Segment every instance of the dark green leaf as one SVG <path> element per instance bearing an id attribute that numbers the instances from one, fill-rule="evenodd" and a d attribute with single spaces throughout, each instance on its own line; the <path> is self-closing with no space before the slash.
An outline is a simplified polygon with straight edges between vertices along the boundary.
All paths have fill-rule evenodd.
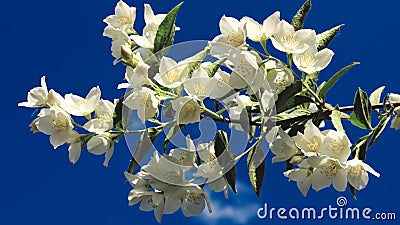
<path id="1" fill-rule="evenodd" d="M 342 24 L 325 31 L 324 32 L 317 35 L 317 40 L 316 42 L 318 51 L 319 51 L 327 47 L 334 38 L 344 25 L 345 24 Z"/>
<path id="2" fill-rule="evenodd" d="M 372 130 L 371 123 L 371 113 L 372 107 L 367 94 L 360 88 L 359 87 L 355 95 L 354 102 L 354 107 L 353 111 L 350 116 L 349 121 L 354 125 L 359 127 L 363 129 L 368 129 Z"/>
<path id="3" fill-rule="evenodd" d="M 235 162 L 234 158 L 230 152 L 229 142 L 228 138 L 227 133 L 221 130 L 218 130 L 218 133 L 215 140 L 215 144 L 214 146 L 215 150 L 215 154 L 220 162 L 221 165 L 226 168 L 230 168 L 231 166 L 231 169 L 224 174 L 224 177 L 234 193 L 237 193 L 236 186 L 236 169 Z M 224 152 L 224 151 L 229 151 L 225 153 Z"/>
<path id="4" fill-rule="evenodd" d="M 387 125 L 390 120 L 391 117 L 389 113 L 388 113 L 383 116 L 378 124 L 374 129 L 372 133 L 370 143 L 369 141 L 368 147 L 371 147 L 377 140 L 381 135 Z"/>
<path id="5" fill-rule="evenodd" d="M 162 50 L 163 51 L 159 57 L 164 56 L 168 53 L 168 47 L 172 45 L 174 40 L 175 30 L 175 22 L 177 14 L 183 2 L 181 2 L 170 11 L 166 16 L 159 26 L 157 30 L 156 36 L 155 36 L 153 53 L 156 53 Z"/>
<path id="6" fill-rule="evenodd" d="M 253 188 L 257 196 L 260 197 L 260 193 L 262 186 L 264 178 L 265 168 L 266 163 L 265 162 L 265 157 L 264 153 L 262 149 L 258 147 L 256 147 L 252 149 L 248 155 L 247 161 L 249 178 Z"/>
<path id="7" fill-rule="evenodd" d="M 346 72 L 356 65 L 360 64 L 358 63 L 360 62 L 354 62 L 349 65 L 343 68 L 332 76 L 321 88 L 320 86 L 319 96 L 323 99 L 325 99 L 326 94 Z"/>
<path id="8" fill-rule="evenodd" d="M 164 152 L 165 152 L 168 145 L 171 141 L 174 136 L 180 131 L 180 126 L 182 125 L 176 125 L 172 127 L 167 134 L 165 138 L 163 146 Z"/>
<path id="9" fill-rule="evenodd" d="M 301 105 L 305 103 L 310 103 L 314 101 L 310 98 L 305 96 L 297 95 L 298 96 L 293 96 L 289 99 L 287 100 L 285 104 L 276 109 L 277 113 L 280 113 L 290 109 L 296 108 L 294 107 Z"/>
<path id="10" fill-rule="evenodd" d="M 311 0 L 307 0 L 301 7 L 297 12 L 293 18 L 292 20 L 292 24 L 295 30 L 296 31 L 302 29 L 303 26 L 308 13 L 310 11 L 312 4 L 311 5 Z"/>
<path id="11" fill-rule="evenodd" d="M 370 136 L 369 134 L 358 139 L 356 144 L 354 146 L 352 152 L 352 157 L 355 158 L 358 151 L 358 159 L 363 160 L 365 159 L 365 157 L 367 149 L 367 143 Z"/>
<path id="12" fill-rule="evenodd" d="M 349 183 L 349 188 L 351 193 L 355 200 L 357 200 L 357 198 L 356 194 L 357 190 L 350 184 Z"/>
<path id="13" fill-rule="evenodd" d="M 199 52 L 191 57 L 185 59 L 183 62 L 184 64 L 185 62 L 187 63 L 188 71 L 188 76 L 190 77 L 194 70 L 198 69 L 201 64 L 201 63 L 210 51 L 210 49 L 211 48 L 207 47 L 205 49 Z"/>
<path id="14" fill-rule="evenodd" d="M 296 83 L 289 86 L 283 91 L 278 95 L 278 99 L 275 103 L 276 108 L 280 108 L 292 97 L 302 91 L 302 82 L 298 80 L 294 82 Z"/>

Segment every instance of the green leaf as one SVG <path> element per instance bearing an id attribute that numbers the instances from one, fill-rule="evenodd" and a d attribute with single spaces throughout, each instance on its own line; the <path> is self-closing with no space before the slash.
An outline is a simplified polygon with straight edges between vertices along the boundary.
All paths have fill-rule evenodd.
<path id="1" fill-rule="evenodd" d="M 273 121 L 277 122 L 278 121 L 282 121 L 286 120 L 291 119 L 302 116 L 310 115 L 313 113 L 308 109 L 298 108 L 300 109 L 296 109 L 292 112 L 288 113 L 281 113 L 276 115 L 272 117 Z"/>
<path id="2" fill-rule="evenodd" d="M 369 98 L 372 105 L 377 104 L 381 103 L 380 102 L 381 95 L 383 91 L 385 88 L 385 86 L 382 86 L 378 88 L 372 93 L 371 92 L 370 98 Z"/>
<path id="3" fill-rule="evenodd" d="M 233 155 L 229 152 L 228 154 L 225 153 L 222 157 L 218 157 L 221 156 L 224 152 L 225 151 L 230 151 L 229 146 L 229 142 L 228 138 L 227 133 L 221 130 L 218 130 L 218 133 L 215 140 L 215 146 L 214 144 L 215 151 L 215 155 L 216 155 L 218 159 L 223 158 L 223 162 L 221 163 L 224 167 L 228 168 L 231 167 L 231 169 L 224 174 L 224 177 L 234 193 L 237 193 L 236 184 L 236 172 L 237 174 L 235 162 Z"/>
<path id="4" fill-rule="evenodd" d="M 295 30 L 296 31 L 302 29 L 303 26 L 308 13 L 310 11 L 312 4 L 311 5 L 311 0 L 307 0 L 300 8 L 295 15 L 292 20 L 292 24 Z"/>
<path id="5" fill-rule="evenodd" d="M 390 120 L 391 117 L 389 113 L 388 113 L 383 116 L 378 124 L 374 129 L 372 133 L 370 143 L 369 141 L 368 147 L 371 147 L 377 140 L 381 135 L 387 125 Z"/>
<path id="6" fill-rule="evenodd" d="M 208 66 L 207 65 L 206 70 L 209 76 L 212 77 L 213 77 L 218 70 L 224 63 L 227 59 L 228 58 L 223 58 L 219 59 Z"/>
<path id="7" fill-rule="evenodd" d="M 372 130 L 371 123 L 371 114 L 372 108 L 367 93 L 366 93 L 360 88 L 359 87 L 355 95 L 354 102 L 354 107 L 353 111 L 350 116 L 349 121 L 354 125 L 359 127 L 363 129 L 368 129 Z"/>
<path id="8" fill-rule="evenodd" d="M 248 174 L 253 188 L 257 196 L 260 197 L 260 193 L 262 186 L 264 178 L 265 168 L 266 163 L 265 162 L 265 156 L 263 150 L 257 146 L 253 149 L 253 150 L 249 152 L 247 160 L 248 170 Z"/>
<path id="9" fill-rule="evenodd" d="M 357 155 L 357 151 L 358 153 L 358 159 L 363 160 L 365 159 L 366 151 L 368 146 L 367 145 L 368 140 L 370 136 L 369 134 L 358 139 L 356 143 L 353 148 L 352 152 L 352 156 L 354 159 Z"/>
<path id="10" fill-rule="evenodd" d="M 131 173 L 137 168 L 139 164 L 144 158 L 150 150 L 153 145 L 156 138 L 160 132 L 162 130 L 158 130 L 153 128 L 149 128 L 144 132 L 142 134 L 136 148 L 134 152 L 128 168 L 128 172 Z"/>
<path id="11" fill-rule="evenodd" d="M 357 190 L 350 184 L 349 183 L 349 188 L 352 195 L 355 200 L 357 200 L 357 194 L 356 196 Z"/>
<path id="12" fill-rule="evenodd" d="M 334 38 L 344 25 L 345 24 L 342 24 L 325 31 L 324 32 L 317 35 L 317 38 L 316 43 L 318 51 L 319 51 L 327 47 Z"/>
<path id="13" fill-rule="evenodd" d="M 205 49 L 190 57 L 183 60 L 183 62 L 186 62 L 187 64 L 188 72 L 188 76 L 190 77 L 193 71 L 197 69 L 198 69 L 201 64 L 201 63 L 208 54 L 210 52 L 210 48 L 208 47 L 205 48 Z"/>
<path id="14" fill-rule="evenodd" d="M 349 65 L 343 68 L 332 76 L 322 87 L 320 85 L 319 97 L 325 99 L 326 94 L 346 72 L 356 65 L 361 64 L 358 62 L 354 62 Z"/>
<path id="15" fill-rule="evenodd" d="M 295 108 L 297 106 L 301 105 L 305 103 L 310 103 L 314 101 L 310 98 L 305 96 L 297 95 L 296 96 L 292 96 L 291 98 L 287 100 L 285 104 L 276 109 L 277 113 L 280 113 L 288 110 L 291 109 Z"/>
<path id="16" fill-rule="evenodd" d="M 181 2 L 172 9 L 166 16 L 159 26 L 157 30 L 156 36 L 155 36 L 153 53 L 156 53 L 162 50 L 161 55 L 159 55 L 159 57 L 164 56 L 168 53 L 169 49 L 168 47 L 172 45 L 174 40 L 175 30 L 175 22 L 177 14 L 183 2 Z"/>
<path id="17" fill-rule="evenodd" d="M 168 145 L 171 141 L 174 136 L 180 131 L 180 126 L 182 125 L 176 125 L 172 127 L 168 132 L 165 138 L 163 146 L 164 152 L 165 152 Z"/>
<path id="18" fill-rule="evenodd" d="M 302 82 L 298 80 L 294 82 L 296 83 L 289 86 L 283 91 L 278 95 L 278 99 L 275 103 L 276 108 L 280 108 L 292 97 L 302 91 Z"/>
<path id="19" fill-rule="evenodd" d="M 337 109 L 334 109 L 331 114 L 330 116 L 332 120 L 332 122 L 334 126 L 337 131 L 344 131 L 343 126 L 341 121 L 341 117 L 342 113 Z"/>

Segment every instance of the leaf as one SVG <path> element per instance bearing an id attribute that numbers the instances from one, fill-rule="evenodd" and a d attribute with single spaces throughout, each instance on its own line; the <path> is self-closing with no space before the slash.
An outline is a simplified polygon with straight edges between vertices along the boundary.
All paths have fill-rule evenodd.
<path id="1" fill-rule="evenodd" d="M 323 32 L 317 35 L 317 38 L 316 43 L 318 51 L 319 51 L 327 47 L 334 38 L 344 25 L 345 24 L 342 24 L 337 26 Z"/>
<path id="2" fill-rule="evenodd" d="M 188 76 L 190 77 L 194 70 L 198 69 L 201 64 L 201 63 L 210 51 L 210 49 L 211 48 L 207 47 L 205 49 L 190 57 L 183 60 L 183 62 L 187 63 L 188 72 Z"/>
<path id="3" fill-rule="evenodd" d="M 265 156 L 263 150 L 257 146 L 248 154 L 247 162 L 248 168 L 248 173 L 250 180 L 250 181 L 257 196 L 260 197 L 260 193 L 262 186 L 264 178 L 265 168 L 266 165 L 265 160 Z"/>
<path id="4" fill-rule="evenodd" d="M 300 109 L 296 109 L 292 112 L 288 113 L 281 113 L 276 115 L 272 117 L 273 121 L 277 122 L 278 121 L 282 121 L 286 120 L 291 119 L 302 116 L 310 115 L 313 113 L 308 109 L 298 108 Z"/>
<path id="5" fill-rule="evenodd" d="M 389 113 L 386 113 L 383 118 L 381 118 L 380 122 L 378 124 L 374 129 L 372 133 L 370 143 L 369 141 L 368 147 L 371 147 L 377 140 L 381 135 L 387 125 L 390 120 L 391 117 Z"/>
<path id="6" fill-rule="evenodd" d="M 278 108 L 276 109 L 277 113 L 280 113 L 288 110 L 291 109 L 295 108 L 297 106 L 301 105 L 305 103 L 310 103 L 314 101 L 310 98 L 305 96 L 297 95 L 298 96 L 294 96 L 287 100 L 286 103 Z"/>
<path id="7" fill-rule="evenodd" d="M 357 200 L 357 195 L 356 194 L 357 190 L 350 184 L 349 183 L 349 188 L 352 195 L 355 200 Z"/>
<path id="8" fill-rule="evenodd" d="M 209 76 L 209 77 L 213 77 L 218 70 L 224 63 L 227 59 L 228 58 L 222 58 L 220 59 L 219 59 L 206 67 L 206 70 Z"/>
<path id="9" fill-rule="evenodd" d="M 278 99 L 275 103 L 276 108 L 280 108 L 293 96 L 302 91 L 302 82 L 298 80 L 294 82 L 296 83 L 289 86 L 283 91 L 278 95 Z"/>
<path id="10" fill-rule="evenodd" d="M 358 157 L 360 160 L 364 160 L 365 158 L 366 151 L 368 146 L 367 145 L 368 140 L 370 136 L 369 134 L 358 139 L 356 143 L 353 148 L 352 153 L 352 157 L 355 158 L 358 151 Z"/>
<path id="11" fill-rule="evenodd" d="M 332 76 L 322 87 L 320 85 L 319 97 L 325 99 L 326 94 L 346 72 L 356 65 L 361 64 L 358 62 L 354 62 L 349 65 L 343 68 Z"/>
<path id="12" fill-rule="evenodd" d="M 342 114 L 336 107 L 332 112 L 330 116 L 332 120 L 332 122 L 334 126 L 337 131 L 344 131 L 343 126 L 341 120 L 341 116 Z"/>
<path id="13" fill-rule="evenodd" d="M 359 87 L 355 95 L 354 102 L 354 107 L 353 111 L 350 116 L 349 121 L 354 125 L 359 127 L 363 129 L 368 129 L 372 130 L 371 123 L 371 113 L 372 107 L 367 94 L 360 88 Z"/>
<path id="14" fill-rule="evenodd" d="M 310 11 L 312 4 L 311 5 L 311 0 L 307 0 L 300 8 L 295 15 L 292 20 L 292 24 L 295 30 L 296 31 L 302 29 L 303 26 L 308 13 Z"/>
<path id="15" fill-rule="evenodd" d="M 136 169 L 145 156 L 146 156 L 153 145 L 156 138 L 160 132 L 161 131 L 153 128 L 149 128 L 144 132 L 142 134 L 135 150 L 133 154 L 132 158 L 128 167 L 128 172 L 131 173 Z"/>
<path id="16" fill-rule="evenodd" d="M 218 130 L 218 133 L 215 140 L 215 154 L 217 157 L 219 161 L 224 161 L 220 163 L 224 166 L 223 167 L 227 168 L 231 167 L 231 169 L 224 174 L 224 176 L 227 182 L 230 186 L 233 192 L 237 194 L 236 183 L 236 169 L 235 162 L 234 158 L 230 152 L 223 154 L 225 150 L 226 151 L 230 151 L 227 133 L 221 130 Z"/>
<path id="17" fill-rule="evenodd" d="M 160 57 L 165 56 L 168 52 L 168 47 L 172 45 L 174 40 L 175 30 L 175 22 L 177 14 L 183 2 L 181 2 L 172 9 L 166 16 L 159 26 L 157 30 L 156 36 L 155 36 L 153 53 L 156 53 L 162 50 L 164 50 L 163 51 Z"/>
<path id="18" fill-rule="evenodd" d="M 381 95 L 383 91 L 385 88 L 385 86 L 382 86 L 378 88 L 372 93 L 371 92 L 370 98 L 369 98 L 372 105 L 377 104 L 381 103 L 380 102 Z"/>
<path id="19" fill-rule="evenodd" d="M 168 132 L 165 138 L 163 146 L 164 152 L 165 152 L 168 145 L 170 143 L 172 139 L 181 129 L 180 129 L 182 125 L 176 125 L 172 127 Z"/>

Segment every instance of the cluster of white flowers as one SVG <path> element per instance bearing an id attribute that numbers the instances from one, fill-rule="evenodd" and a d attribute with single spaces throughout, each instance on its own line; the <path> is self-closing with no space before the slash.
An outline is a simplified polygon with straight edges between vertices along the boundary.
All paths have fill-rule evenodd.
<path id="1" fill-rule="evenodd" d="M 303 134 L 299 132 L 296 136 L 291 137 L 278 126 L 269 131 L 277 135 L 270 143 L 271 150 L 275 155 L 272 161 L 275 162 L 291 160 L 291 163 L 296 164 L 298 168 L 288 170 L 283 174 L 291 180 L 296 181 L 298 187 L 305 197 L 311 185 L 314 190 L 318 191 L 328 187 L 332 184 L 337 191 L 345 191 L 348 181 L 357 191 L 365 188 L 368 182 L 368 176 L 367 171 L 379 178 L 379 173 L 375 172 L 371 167 L 360 160 L 356 158 L 347 161 L 351 153 L 351 144 L 346 134 L 342 131 L 328 130 L 320 131 L 312 122 L 308 122 Z"/>
<path id="2" fill-rule="evenodd" d="M 96 155 L 105 154 L 104 166 L 108 166 L 108 163 L 114 151 L 114 142 L 112 139 L 116 137 L 109 132 L 113 127 L 113 116 L 115 104 L 107 100 L 101 99 L 101 92 L 99 87 L 93 87 L 89 92 L 85 98 L 72 94 L 67 94 L 63 97 L 58 93 L 52 89 L 48 91 L 44 75 L 41 79 L 41 87 L 35 87 L 28 92 L 27 101 L 19 103 L 18 106 L 22 106 L 32 108 L 42 108 L 39 113 L 37 118 L 33 120 L 30 126 L 33 132 L 41 132 L 50 136 L 50 142 L 55 149 L 64 144 L 68 144 L 69 158 L 70 162 L 74 164 L 78 161 L 85 143 L 89 152 Z M 86 123 L 82 126 L 75 122 L 72 116 L 83 117 L 87 119 Z M 78 130 L 73 128 L 77 128 L 85 132 L 81 134 Z"/>
<path id="3" fill-rule="evenodd" d="M 388 97 L 389 103 L 384 102 L 381 108 L 388 106 L 380 115 L 381 121 L 374 129 L 371 124 L 371 103 L 365 93 L 358 91 L 351 116 L 341 112 L 339 106 L 335 109 L 325 102 L 326 93 L 350 67 L 346 68 L 335 75 L 334 79 L 317 86 L 316 81 L 308 81 L 306 77 L 316 76 L 330 64 L 334 52 L 326 47 L 338 30 L 327 32 L 321 38 L 313 29 L 302 29 L 281 19 L 278 11 L 266 18 L 262 24 L 247 16 L 238 19 L 224 15 L 219 22 L 220 34 L 207 44 L 201 52 L 177 62 L 165 49 L 159 50 L 160 46 L 168 48 L 172 44 L 174 32 L 181 29 L 174 24 L 180 4 L 167 14 L 155 14 L 149 4 L 144 4 L 144 16 L 145 24 L 141 35 L 135 30 L 136 9 L 119 0 L 115 8 L 115 14 L 104 18 L 106 25 L 103 35 L 112 39 L 111 50 L 115 65 L 120 61 L 125 67 L 124 81 L 116 88 L 128 90 L 124 96 L 111 102 L 102 99 L 99 87 L 93 87 L 85 97 L 69 94 L 62 96 L 52 89 L 48 91 L 44 76 L 41 80 L 41 87 L 36 87 L 28 92 L 27 101 L 17 105 L 32 108 L 41 108 L 40 112 L 30 125 L 32 132 L 41 132 L 50 136 L 50 143 L 56 148 L 67 143 L 70 163 L 76 163 L 85 147 L 91 153 L 96 155 L 105 154 L 104 166 L 107 166 L 114 151 L 114 143 L 126 134 L 139 133 L 153 141 L 162 130 L 170 129 L 164 143 L 162 156 L 156 150 L 148 163 L 143 165 L 133 159 L 125 176 L 133 188 L 128 196 L 129 206 L 139 203 L 142 211 L 153 211 L 159 223 L 164 214 L 171 214 L 181 209 L 185 216 L 197 216 L 207 207 L 211 214 L 210 202 L 204 190 L 205 186 L 216 192 L 223 192 L 227 199 L 229 186 L 236 193 L 234 178 L 225 175 L 234 169 L 234 164 L 244 156 L 248 155 L 249 176 L 254 189 L 258 195 L 262 181 L 256 179 L 264 175 L 263 159 L 258 159 L 255 152 L 266 139 L 273 154 L 272 162 L 286 161 L 291 167 L 283 174 L 290 180 L 296 181 L 301 193 L 306 196 L 310 187 L 317 191 L 332 185 L 338 191 L 344 191 L 348 185 L 356 191 L 365 188 L 368 182 L 368 172 L 378 177 L 378 173 L 364 162 L 365 158 L 360 149 L 370 147 L 380 135 L 390 117 L 394 116 L 391 127 L 400 129 L 400 107 L 394 107 L 393 102 L 400 104 L 400 95 L 392 94 Z M 168 145 L 178 129 L 188 124 L 198 123 L 204 117 L 221 122 L 229 122 L 229 127 L 248 134 L 247 147 L 238 155 L 232 154 L 227 136 L 221 141 L 222 128 L 217 128 L 216 140 L 196 143 L 187 135 L 185 148 L 178 146 L 168 150 Z M 342 118 L 348 119 L 357 126 L 371 131 L 356 147 L 352 145 L 340 123 Z M 126 116 L 122 115 L 125 110 L 136 113 L 138 119 L 134 123 L 143 124 L 150 127 L 140 130 L 130 130 Z M 328 119 L 334 121 L 335 130 L 321 130 L 313 124 L 313 120 L 322 122 Z M 287 64 L 269 53 L 266 45 L 271 45 L 278 51 L 286 53 Z M 374 104 L 378 103 L 382 89 L 372 94 Z M 137 148 L 147 154 L 149 150 L 140 140 Z M 133 161 L 142 166 L 134 175 Z M 259 43 L 262 50 L 250 46 L 249 41 Z M 214 58 L 214 62 L 205 62 L 207 56 Z M 335 110 L 341 115 L 331 116 Z M 208 108 L 213 102 L 216 109 Z M 321 40 L 326 41 L 325 45 L 321 45 Z M 307 82 L 315 82 L 313 87 Z M 296 68 L 302 75 L 297 75 Z"/>

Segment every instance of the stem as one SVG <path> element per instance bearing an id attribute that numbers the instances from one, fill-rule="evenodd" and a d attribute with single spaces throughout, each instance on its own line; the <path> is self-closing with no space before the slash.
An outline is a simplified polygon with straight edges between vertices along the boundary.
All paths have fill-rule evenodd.
<path id="1" fill-rule="evenodd" d="M 203 110 L 205 112 L 212 115 L 217 118 L 223 119 L 225 118 L 220 115 L 216 113 L 209 109 L 205 106 L 203 101 L 200 102 L 201 106 L 201 107 Z"/>
<path id="2" fill-rule="evenodd" d="M 256 52 L 260 55 L 264 57 L 265 58 L 269 58 L 269 56 L 259 51 L 253 47 L 247 44 L 246 43 L 246 47 L 247 47 Z"/>
<path id="3" fill-rule="evenodd" d="M 239 160 L 244 156 L 248 154 L 252 149 L 256 147 L 262 138 L 260 138 L 256 140 L 248 149 L 238 156 L 234 158 L 234 161 L 238 161 Z"/>

